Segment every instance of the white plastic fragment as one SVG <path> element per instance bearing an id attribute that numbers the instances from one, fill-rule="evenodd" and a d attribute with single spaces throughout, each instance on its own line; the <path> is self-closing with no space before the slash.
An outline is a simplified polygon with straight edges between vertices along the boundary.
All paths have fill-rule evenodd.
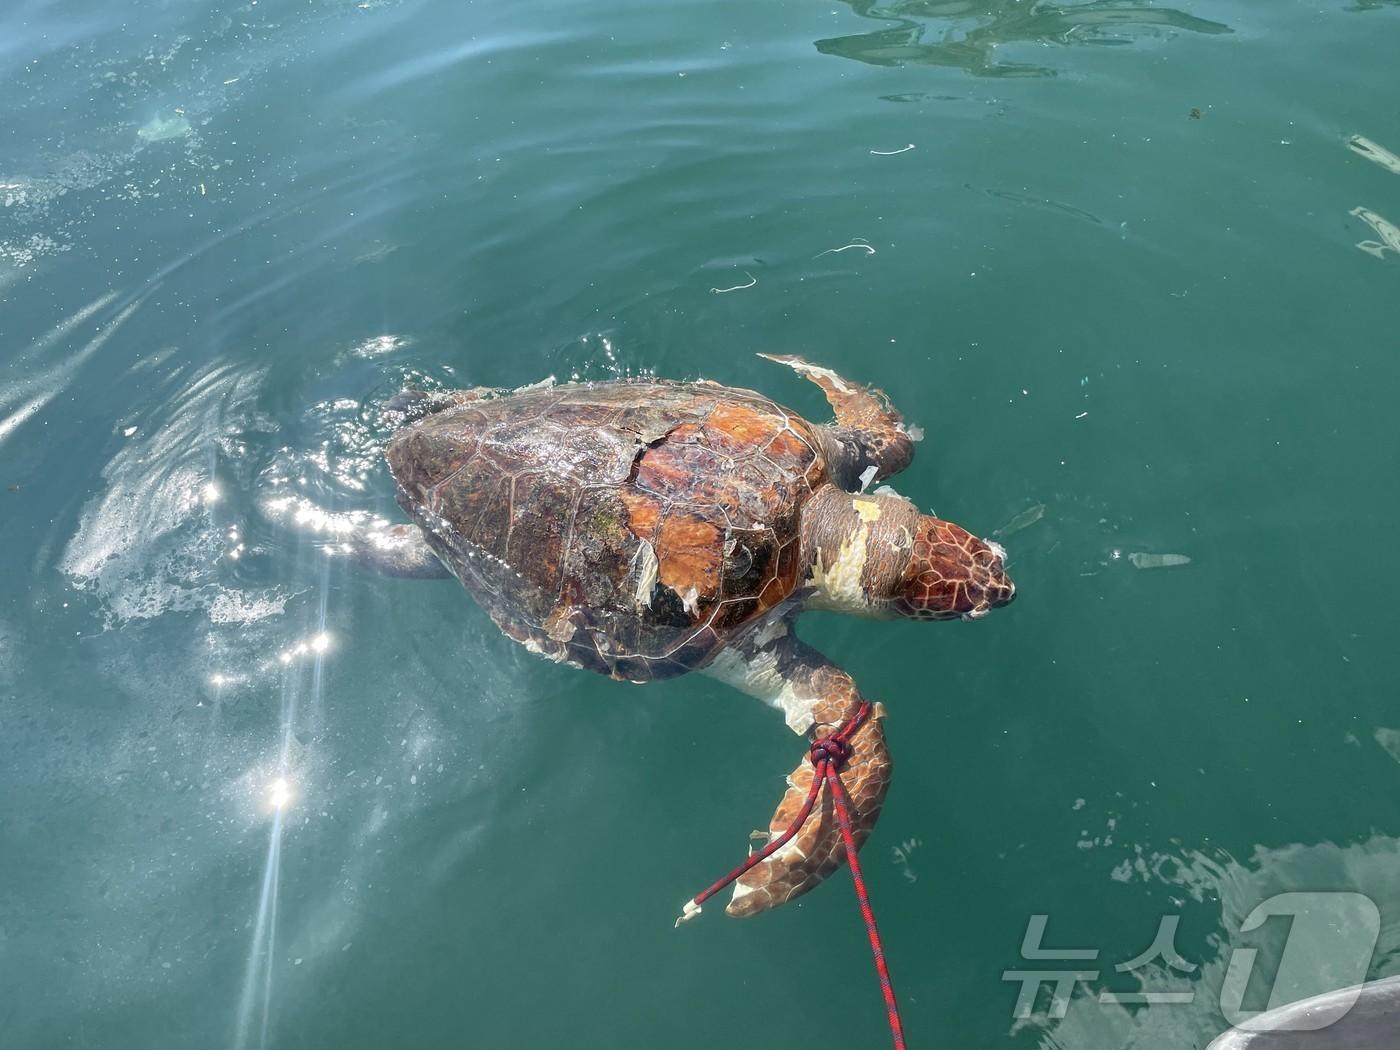
<path id="1" fill-rule="evenodd" d="M 659 570 L 659 562 L 653 546 L 649 541 L 641 540 L 633 561 L 633 568 L 637 575 L 637 582 L 634 598 L 638 607 L 650 608 Z"/>
<path id="2" fill-rule="evenodd" d="M 840 253 L 853 249 L 864 249 L 868 255 L 876 254 L 876 249 L 872 246 L 863 242 L 858 241 L 850 243 L 838 248 L 828 249 L 818 254 L 815 258 L 819 258 L 827 254 Z"/>
<path id="3" fill-rule="evenodd" d="M 692 899 L 684 903 L 681 915 L 676 919 L 674 928 L 678 928 L 682 923 L 690 921 L 701 914 L 702 908 Z"/>
<path id="4" fill-rule="evenodd" d="M 1372 228 L 1382 240 L 1380 242 L 1367 240 L 1357 243 L 1356 247 L 1378 258 L 1384 258 L 1385 251 L 1391 251 L 1400 254 L 1400 229 L 1379 214 L 1359 205 L 1348 213 L 1359 218 Z"/>
<path id="5" fill-rule="evenodd" d="M 1370 160 L 1393 173 L 1400 174 L 1400 157 L 1366 137 L 1358 135 L 1353 135 L 1346 144 L 1349 149 L 1361 156 Z"/>
<path id="6" fill-rule="evenodd" d="M 992 537 L 1006 537 L 1029 527 L 1037 522 L 1044 516 L 1047 507 L 1042 503 L 1038 503 L 1019 512 L 1003 525 L 992 533 Z"/>
<path id="7" fill-rule="evenodd" d="M 725 288 L 712 287 L 710 290 L 712 294 L 722 294 L 738 290 L 742 290 L 753 287 L 757 283 L 755 278 L 748 271 L 744 271 L 749 278 L 749 283 Z"/>
<path id="8" fill-rule="evenodd" d="M 155 117 L 137 130 L 137 137 L 145 142 L 157 142 L 186 137 L 192 133 L 193 129 L 188 119 L 181 115 L 169 118 Z"/>
<path id="9" fill-rule="evenodd" d="M 1135 568 L 1142 569 L 1148 569 L 1183 566 L 1191 563 L 1191 558 L 1185 555 L 1172 553 L 1162 554 L 1157 554 L 1141 552 L 1133 552 L 1128 555 L 1128 559 Z"/>

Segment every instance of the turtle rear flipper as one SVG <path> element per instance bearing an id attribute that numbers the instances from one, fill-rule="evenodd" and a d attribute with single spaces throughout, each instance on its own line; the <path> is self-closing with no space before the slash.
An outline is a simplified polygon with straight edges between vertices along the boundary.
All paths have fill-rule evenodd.
<path id="1" fill-rule="evenodd" d="M 400 524 L 356 534 L 344 543 L 350 548 L 349 554 L 361 565 L 382 575 L 405 578 L 428 579 L 449 579 L 453 574 L 433 552 L 417 524 Z"/>
<path id="2" fill-rule="evenodd" d="M 902 415 L 892 407 L 883 392 L 845 379 L 831 369 L 814 365 L 799 356 L 759 353 L 762 358 L 787 365 L 822 388 L 835 414 L 836 422 L 830 429 L 833 433 L 834 473 L 844 489 L 862 489 L 874 481 L 881 481 L 906 468 L 913 459 L 915 438 L 905 427 Z"/>
<path id="3" fill-rule="evenodd" d="M 428 415 L 465 404 L 476 402 L 501 393 L 496 388 L 478 387 L 465 390 L 429 391 L 417 388 L 407 388 L 387 400 L 383 406 L 383 412 L 403 417 L 395 422 L 403 425 L 414 422 Z"/>

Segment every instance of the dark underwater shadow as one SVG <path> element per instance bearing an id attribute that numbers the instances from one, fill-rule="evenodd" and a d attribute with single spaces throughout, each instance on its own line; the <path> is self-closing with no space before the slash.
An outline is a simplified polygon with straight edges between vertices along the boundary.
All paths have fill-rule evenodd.
<path id="1" fill-rule="evenodd" d="M 998 61 L 994 51 L 998 45 L 1012 43 L 1127 45 L 1141 32 L 1155 28 L 1216 35 L 1233 32 L 1228 26 L 1171 9 L 1148 6 L 1143 0 L 1099 0 L 1074 6 L 1019 0 L 895 0 L 886 4 L 871 0 L 845 0 L 859 16 L 896 23 L 888 28 L 860 34 L 817 40 L 817 51 L 877 65 L 923 64 L 959 68 L 978 76 L 1001 77 L 1053 76 L 1057 71 L 1047 66 Z"/>

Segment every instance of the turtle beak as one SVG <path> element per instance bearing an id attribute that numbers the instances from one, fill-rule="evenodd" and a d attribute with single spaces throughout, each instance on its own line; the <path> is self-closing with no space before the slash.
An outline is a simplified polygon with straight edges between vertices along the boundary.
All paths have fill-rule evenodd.
<path id="1" fill-rule="evenodd" d="M 994 608 L 1000 608 L 1010 604 L 1015 600 L 1016 590 L 1014 583 L 1008 579 L 1004 579 L 1004 585 L 998 588 L 996 595 L 989 600 L 980 603 L 971 610 L 962 614 L 960 618 L 967 622 L 983 618 Z"/>
<path id="2" fill-rule="evenodd" d="M 1005 571 L 1006 552 L 1001 546 L 993 541 L 983 541 L 994 556 L 994 561 L 989 565 L 981 582 L 982 597 L 972 609 L 962 615 L 964 620 L 973 620 L 983 618 L 994 608 L 1001 608 L 1011 603 L 1015 599 L 1016 587 Z"/>

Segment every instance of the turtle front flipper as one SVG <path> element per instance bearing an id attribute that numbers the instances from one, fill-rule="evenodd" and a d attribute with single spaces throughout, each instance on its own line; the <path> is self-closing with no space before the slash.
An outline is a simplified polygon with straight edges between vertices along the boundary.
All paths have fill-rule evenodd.
<path id="1" fill-rule="evenodd" d="M 850 676 L 790 633 L 791 620 L 779 620 L 763 626 L 718 654 L 706 672 L 783 711 L 790 728 L 814 741 L 838 730 L 859 709 L 863 699 Z M 845 859 L 845 850 L 829 786 L 823 785 L 809 816 L 793 839 L 737 879 L 726 913 L 738 917 L 757 914 L 803 895 L 834 872 Z M 883 734 L 884 707 L 876 703 L 870 716 L 850 738 L 851 756 L 838 772 L 849 799 L 851 826 L 858 849 L 876 824 L 891 777 L 892 765 Z M 771 819 L 767 832 L 754 833 L 770 843 L 778 840 L 803 808 L 816 773 L 809 753 L 787 778 L 787 789 Z M 698 910 L 691 901 L 681 918 L 688 918 Z"/>
<path id="2" fill-rule="evenodd" d="M 906 468 L 913 459 L 915 437 L 906 429 L 901 414 L 893 408 L 882 391 L 865 387 L 845 379 L 832 370 L 814 365 L 796 355 L 775 355 L 760 353 L 761 358 L 787 365 L 822 388 L 836 417 L 829 454 L 833 460 L 834 472 L 842 487 L 851 490 L 862 489 L 875 481 L 881 481 Z"/>

